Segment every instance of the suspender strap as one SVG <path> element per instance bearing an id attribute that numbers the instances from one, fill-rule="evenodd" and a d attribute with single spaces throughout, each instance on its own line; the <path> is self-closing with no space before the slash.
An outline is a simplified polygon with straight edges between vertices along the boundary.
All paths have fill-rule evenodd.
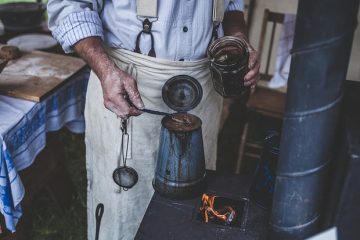
<path id="1" fill-rule="evenodd" d="M 134 52 L 139 53 L 141 53 L 140 48 L 140 42 L 141 36 L 144 32 L 144 34 L 149 34 L 151 38 L 151 48 L 147 56 L 156 57 L 156 53 L 154 47 L 154 39 L 153 35 L 151 31 L 152 25 L 152 21 L 151 23 L 147 17 L 143 22 L 143 29 L 137 36 L 136 41 L 136 45 L 134 51 Z"/>
<path id="2" fill-rule="evenodd" d="M 218 38 L 218 29 L 220 25 L 223 21 L 225 12 L 224 1 L 225 0 L 213 0 L 213 9 L 212 13 L 213 29 L 212 37 L 211 42 L 216 39 Z M 230 2 L 233 2 L 235 0 L 230 0 Z"/>
<path id="3" fill-rule="evenodd" d="M 216 39 L 218 38 L 218 29 L 220 25 L 223 20 L 225 11 L 224 10 L 224 0 L 213 0 L 213 5 L 212 18 L 213 26 L 212 39 L 211 37 L 210 43 Z"/>
<path id="4" fill-rule="evenodd" d="M 137 8 L 137 17 L 140 19 L 144 19 L 143 22 L 143 30 L 139 32 L 137 36 L 136 41 L 134 52 L 139 53 L 141 53 L 140 46 L 141 35 L 144 33 L 150 35 L 151 39 L 151 48 L 147 56 L 156 57 L 156 53 L 154 47 L 154 39 L 153 35 L 151 31 L 153 22 L 150 21 L 149 18 L 156 18 L 157 20 L 157 4 L 158 4 L 157 0 L 136 0 Z"/>
<path id="5" fill-rule="evenodd" d="M 213 0 L 213 14 L 212 19 L 214 26 L 218 26 L 223 20 L 225 11 L 224 8 L 224 0 Z"/>
<path id="6" fill-rule="evenodd" d="M 141 54 L 140 47 L 140 40 L 143 33 L 150 35 L 151 39 L 151 48 L 148 54 L 149 56 L 156 57 L 154 46 L 154 39 L 153 35 L 151 31 L 152 23 L 148 18 L 158 18 L 157 10 L 158 0 L 136 0 L 137 8 L 137 14 L 138 18 L 146 18 L 143 22 L 143 29 L 138 35 L 136 41 L 136 46 L 134 51 Z M 225 12 L 224 4 L 224 0 L 213 0 L 213 4 L 212 19 L 214 26 L 212 36 L 212 41 L 218 38 L 218 29 L 223 20 Z M 235 0 L 230 0 L 231 3 Z"/>
<path id="7" fill-rule="evenodd" d="M 141 17 L 156 18 L 158 17 L 157 12 L 157 6 L 158 4 L 157 0 L 136 0 L 137 8 L 137 16 Z"/>

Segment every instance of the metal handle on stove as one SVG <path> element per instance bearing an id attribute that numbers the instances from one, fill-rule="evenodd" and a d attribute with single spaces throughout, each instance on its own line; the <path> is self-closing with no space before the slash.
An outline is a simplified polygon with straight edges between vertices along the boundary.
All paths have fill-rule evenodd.
<path id="1" fill-rule="evenodd" d="M 141 109 L 139 110 L 145 113 L 153 114 L 158 115 L 164 115 L 162 116 L 170 115 L 170 113 L 163 112 L 154 110 L 147 109 L 143 108 L 145 109 Z"/>
<path id="2" fill-rule="evenodd" d="M 156 115 L 164 115 L 162 116 L 170 115 L 170 113 L 168 113 L 160 111 L 148 109 L 144 108 L 145 109 L 140 109 L 138 108 L 130 101 L 128 96 L 125 96 L 125 98 L 130 106 L 131 106 L 142 112 Z"/>
<path id="3" fill-rule="evenodd" d="M 96 222 L 96 231 L 95 240 L 98 240 L 99 238 L 100 227 L 101 221 L 104 211 L 104 205 L 101 203 L 99 203 L 96 208 L 95 214 Z"/>

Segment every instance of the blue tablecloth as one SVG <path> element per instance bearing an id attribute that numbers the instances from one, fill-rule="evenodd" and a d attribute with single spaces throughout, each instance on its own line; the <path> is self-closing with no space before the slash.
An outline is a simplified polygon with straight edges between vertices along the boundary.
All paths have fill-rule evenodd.
<path id="1" fill-rule="evenodd" d="M 85 131 L 85 126 L 83 116 L 87 83 L 89 75 L 89 69 L 83 69 L 72 77 L 67 83 L 45 99 L 38 103 L 4 96 L 0 95 L 0 211 L 4 215 L 6 226 L 10 231 L 15 231 L 17 223 L 22 214 L 21 205 L 20 205 L 25 193 L 24 187 L 17 172 L 31 165 L 39 152 L 45 147 L 46 141 L 46 132 L 60 130 L 64 125 L 71 131 L 77 133 L 81 133 Z"/>

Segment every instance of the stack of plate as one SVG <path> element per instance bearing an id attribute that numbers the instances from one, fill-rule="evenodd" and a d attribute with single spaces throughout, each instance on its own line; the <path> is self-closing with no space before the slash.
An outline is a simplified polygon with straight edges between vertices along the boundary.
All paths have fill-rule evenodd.
<path id="1" fill-rule="evenodd" d="M 17 46 L 19 49 L 24 50 L 29 50 L 27 51 L 34 50 L 45 50 L 50 49 L 56 46 L 57 44 L 56 40 L 51 36 L 46 34 L 25 34 L 13 38 L 8 41 L 7 43 L 8 45 Z"/>

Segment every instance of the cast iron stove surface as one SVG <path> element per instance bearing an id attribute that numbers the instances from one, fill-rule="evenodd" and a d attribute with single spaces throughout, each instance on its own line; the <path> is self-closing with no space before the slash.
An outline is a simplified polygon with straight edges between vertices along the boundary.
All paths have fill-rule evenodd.
<path id="1" fill-rule="evenodd" d="M 257 240 L 265 239 L 266 230 L 268 225 L 269 213 L 258 205 L 250 201 L 248 208 L 247 219 L 244 228 L 225 226 L 202 222 L 197 218 L 199 211 L 199 204 L 201 201 L 201 194 L 195 198 L 187 200 L 173 200 L 164 198 L 155 193 L 150 203 L 134 240 L 157 240 L 161 239 L 168 240 L 189 240 L 193 239 L 199 240 L 203 239 L 210 240 Z M 207 177 L 208 188 L 206 193 L 210 193 L 236 200 L 240 200 L 244 198 L 248 198 L 248 192 L 251 181 L 251 177 L 246 176 L 226 175 L 219 175 L 212 171 L 209 171 Z"/>

